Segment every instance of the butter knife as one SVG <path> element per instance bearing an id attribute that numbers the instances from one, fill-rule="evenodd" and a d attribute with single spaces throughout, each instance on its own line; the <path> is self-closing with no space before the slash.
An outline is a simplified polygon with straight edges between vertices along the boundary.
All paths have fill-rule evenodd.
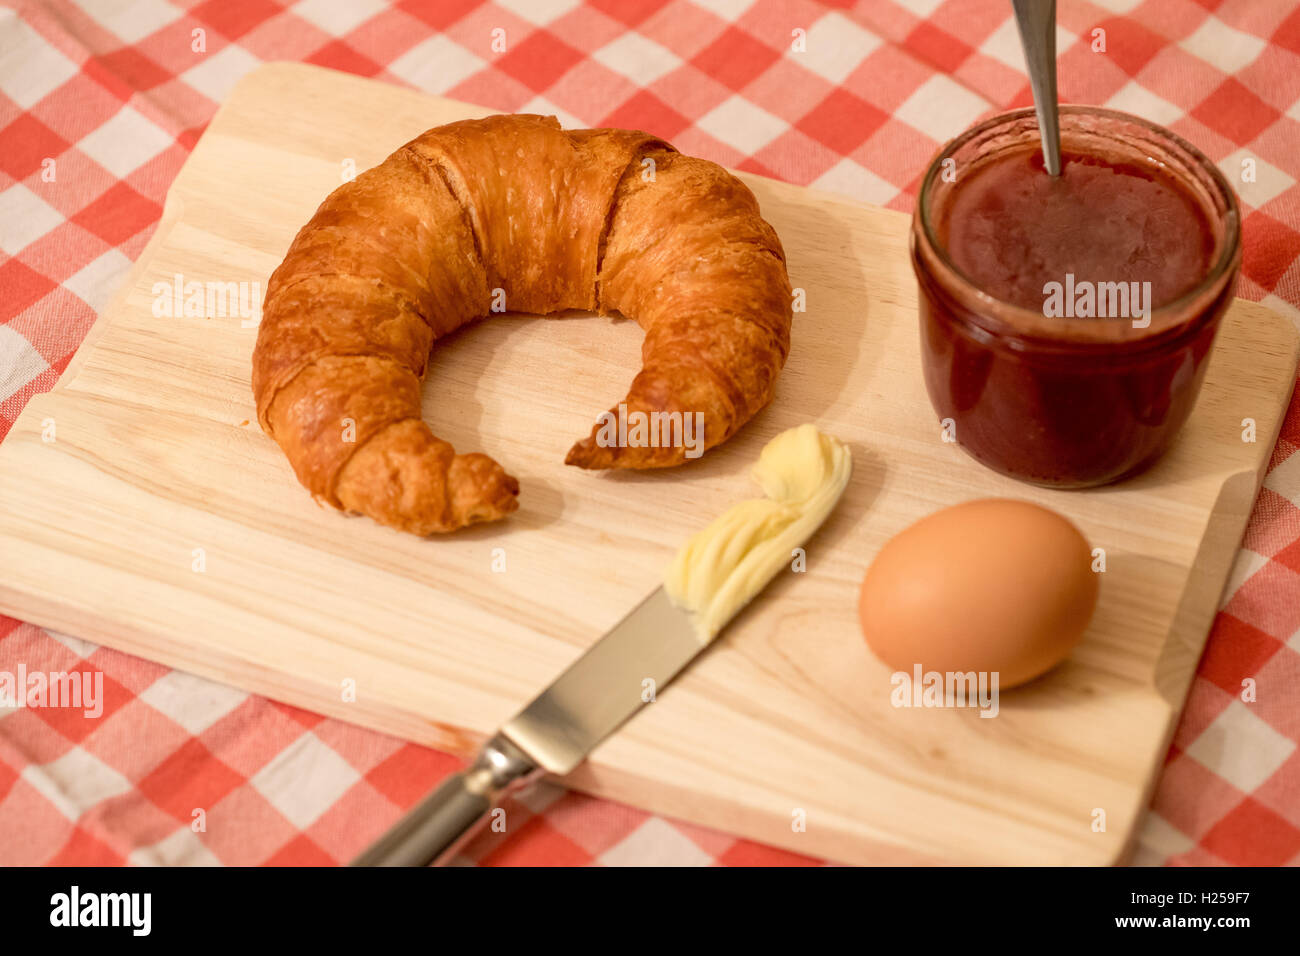
<path id="1" fill-rule="evenodd" d="M 593 748 L 642 708 L 648 679 L 657 693 L 713 641 L 697 633 L 692 615 L 674 605 L 660 586 L 563 672 L 549 687 L 497 731 L 466 770 L 453 774 L 353 862 L 351 866 L 419 866 L 447 863 L 480 826 L 504 795 L 520 790 L 544 774 L 565 775 L 574 770 Z"/>

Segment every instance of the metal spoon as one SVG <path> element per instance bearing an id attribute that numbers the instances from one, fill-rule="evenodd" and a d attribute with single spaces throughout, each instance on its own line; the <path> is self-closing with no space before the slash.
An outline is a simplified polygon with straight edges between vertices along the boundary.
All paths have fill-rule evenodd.
<path id="1" fill-rule="evenodd" d="M 1053 176 L 1059 176 L 1061 171 L 1056 68 L 1056 41 L 1055 34 L 1056 0 L 1012 0 L 1013 7 L 1033 93 L 1046 171 Z"/>

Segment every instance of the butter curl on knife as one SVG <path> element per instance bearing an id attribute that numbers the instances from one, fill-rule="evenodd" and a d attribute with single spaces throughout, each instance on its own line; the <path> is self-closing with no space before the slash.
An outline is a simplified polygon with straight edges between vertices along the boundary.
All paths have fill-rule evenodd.
<path id="1" fill-rule="evenodd" d="M 665 574 L 664 587 L 672 603 L 691 613 L 698 635 L 707 642 L 713 639 L 724 625 L 792 560 L 794 550 L 814 532 L 837 503 L 847 485 L 852 469 L 851 453 L 843 443 L 808 423 L 780 433 L 765 446 L 751 474 L 766 496 L 737 503 L 694 536 L 677 553 Z"/>

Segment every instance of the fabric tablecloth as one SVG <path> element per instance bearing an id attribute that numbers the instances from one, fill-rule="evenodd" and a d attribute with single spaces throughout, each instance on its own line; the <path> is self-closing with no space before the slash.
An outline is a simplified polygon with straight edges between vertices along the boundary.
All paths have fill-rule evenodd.
<path id="1" fill-rule="evenodd" d="M 670 0 L 404 0 L 390 5 L 379 0 L 36 0 L 0 9 L 0 438 L 32 395 L 50 389 L 154 229 L 168 185 L 238 77 L 265 60 L 299 59 L 508 111 L 554 112 L 566 126 L 638 126 L 723 164 L 910 212 L 921 172 L 937 145 L 985 114 L 1031 102 L 1008 0 Z M 0 617 L 0 670 L 102 672 L 104 711 L 96 720 L 67 709 L 0 709 L 0 864 L 330 864 L 349 859 L 460 761 L 450 757 L 14 620 Z M 1300 6 L 1280 0 L 1059 0 L 1059 85 L 1063 100 L 1113 106 L 1169 126 L 1220 163 L 1242 198 L 1246 252 L 1238 291 L 1300 322 Z M 1297 864 L 1300 852 L 1300 403 L 1293 402 L 1142 832 L 1136 862 L 1179 864 Z M 821 862 L 545 785 L 514 809 L 508 840 L 485 834 L 462 859 L 483 864 L 808 864 Z"/>

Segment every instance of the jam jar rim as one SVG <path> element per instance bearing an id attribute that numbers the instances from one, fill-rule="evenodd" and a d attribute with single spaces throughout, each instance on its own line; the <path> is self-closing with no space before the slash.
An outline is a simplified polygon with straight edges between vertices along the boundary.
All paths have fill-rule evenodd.
<path id="1" fill-rule="evenodd" d="M 1010 337 L 1061 345 L 1129 344 L 1142 347 L 1174 330 L 1186 328 L 1200 318 L 1212 318 L 1205 314 L 1240 266 L 1242 254 L 1241 216 L 1238 198 L 1220 169 L 1197 147 L 1169 129 L 1129 113 L 1096 106 L 1063 103 L 1060 116 L 1090 116 L 1136 125 L 1185 154 L 1207 177 L 1223 203 L 1224 211 L 1205 210 L 1223 223 L 1223 237 L 1215 260 L 1201 280 L 1176 298 L 1151 310 L 1149 326 L 1137 328 L 1128 317 L 1103 317 L 1084 319 L 1053 317 L 991 295 L 956 266 L 939 240 L 930 217 L 929 198 L 943 162 L 965 144 L 992 129 L 1036 117 L 1032 107 L 1001 112 L 981 121 L 939 147 L 922 176 L 911 231 L 914 260 L 932 273 L 932 279 L 963 305 L 975 324 L 997 337 Z M 933 275 L 933 263 L 937 263 L 949 276 Z"/>

